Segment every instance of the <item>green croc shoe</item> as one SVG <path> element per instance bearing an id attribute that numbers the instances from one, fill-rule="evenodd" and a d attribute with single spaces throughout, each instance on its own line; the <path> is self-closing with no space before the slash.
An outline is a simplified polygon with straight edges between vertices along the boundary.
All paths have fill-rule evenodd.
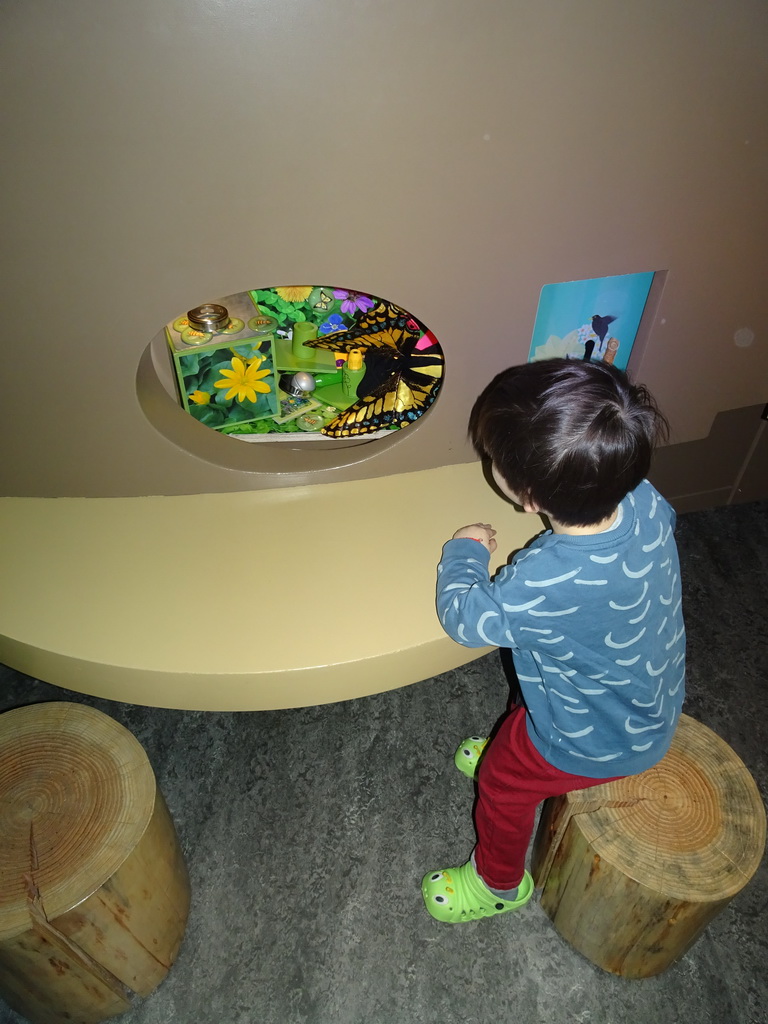
<path id="1" fill-rule="evenodd" d="M 480 758 L 489 740 L 488 737 L 471 736 L 464 740 L 457 749 L 454 758 L 454 762 L 458 770 L 470 778 L 474 779 Z"/>
<path id="2" fill-rule="evenodd" d="M 459 867 L 444 869 L 428 873 L 422 881 L 422 893 L 427 910 L 434 919 L 446 923 L 460 923 L 492 916 L 521 908 L 531 899 L 534 891 L 532 876 L 526 871 L 518 889 L 518 897 L 514 900 L 504 900 L 491 893 L 477 874 L 471 861 Z"/>

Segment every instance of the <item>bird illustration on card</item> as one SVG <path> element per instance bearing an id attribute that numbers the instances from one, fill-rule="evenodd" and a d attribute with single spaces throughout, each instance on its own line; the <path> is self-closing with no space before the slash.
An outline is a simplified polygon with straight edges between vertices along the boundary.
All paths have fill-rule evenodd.
<path id="1" fill-rule="evenodd" d="M 626 369 L 649 295 L 654 271 L 607 277 L 547 284 L 542 287 L 532 337 L 528 362 L 560 357 L 610 363 L 621 369 Z"/>

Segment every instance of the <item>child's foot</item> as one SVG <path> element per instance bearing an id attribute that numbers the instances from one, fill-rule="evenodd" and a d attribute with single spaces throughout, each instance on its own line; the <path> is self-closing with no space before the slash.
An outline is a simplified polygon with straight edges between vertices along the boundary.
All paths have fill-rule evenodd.
<path id="1" fill-rule="evenodd" d="M 460 867 L 444 869 L 428 873 L 422 881 L 422 893 L 427 910 L 434 919 L 446 923 L 460 923 L 496 915 L 518 909 L 529 901 L 534 891 L 533 879 L 527 870 L 518 888 L 517 898 L 510 900 L 502 899 L 491 892 L 477 873 L 472 863 L 468 862 Z"/>
<path id="2" fill-rule="evenodd" d="M 454 758 L 454 762 L 458 770 L 470 778 L 474 779 L 479 761 L 484 749 L 489 741 L 488 737 L 471 736 L 464 740 L 457 749 Z"/>

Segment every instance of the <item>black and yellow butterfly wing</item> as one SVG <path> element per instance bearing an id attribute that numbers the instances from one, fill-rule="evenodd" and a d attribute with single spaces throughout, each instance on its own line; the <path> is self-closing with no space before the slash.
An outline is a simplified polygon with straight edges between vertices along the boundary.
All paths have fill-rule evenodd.
<path id="1" fill-rule="evenodd" d="M 387 348 L 399 350 L 410 340 L 418 339 L 425 330 L 406 310 L 385 301 L 380 301 L 374 308 L 358 318 L 350 328 L 324 335 L 306 343 L 308 347 L 320 348 L 340 352 L 348 352 L 355 349 L 380 348 Z"/>
<path id="2" fill-rule="evenodd" d="M 370 388 L 367 395 L 342 412 L 321 430 L 326 436 L 339 438 L 357 436 L 387 428 L 404 427 L 417 419 L 434 401 L 442 380 L 443 359 L 440 347 L 433 338 L 424 345 L 421 339 L 428 333 L 425 327 L 403 308 L 381 299 L 373 308 L 359 316 L 350 328 L 325 335 L 306 343 L 308 346 L 343 353 L 361 349 L 368 371 L 362 383 Z"/>
<path id="3" fill-rule="evenodd" d="M 384 429 L 402 428 L 417 420 L 433 403 L 442 381 L 443 363 L 441 354 L 415 353 L 408 364 L 401 355 L 390 375 L 367 395 L 342 412 L 322 429 L 322 433 L 329 437 L 340 438 L 358 436 Z"/>

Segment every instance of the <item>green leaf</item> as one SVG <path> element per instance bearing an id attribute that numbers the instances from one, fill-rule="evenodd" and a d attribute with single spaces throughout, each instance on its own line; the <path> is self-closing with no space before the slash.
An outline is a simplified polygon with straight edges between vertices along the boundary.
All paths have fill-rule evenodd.
<path id="1" fill-rule="evenodd" d="M 218 370 L 211 368 L 203 375 L 201 375 L 198 387 L 202 390 L 213 392 L 215 382 L 222 379 Z"/>
<path id="2" fill-rule="evenodd" d="M 233 347 L 233 351 L 237 353 L 242 359 L 250 359 L 259 353 L 259 346 L 254 344 L 253 342 L 247 342 Z"/>
<path id="3" fill-rule="evenodd" d="M 182 373 L 185 377 L 190 374 L 194 374 L 198 372 L 200 359 L 201 358 L 199 353 L 192 353 L 179 356 L 178 360 Z"/>
<path id="4" fill-rule="evenodd" d="M 219 409 L 210 405 L 192 405 L 190 408 L 190 414 L 197 420 L 207 426 L 212 427 L 219 427 L 224 421 L 224 413 Z"/>
<path id="5" fill-rule="evenodd" d="M 252 419 L 258 414 L 254 406 L 249 403 L 235 403 L 231 409 L 227 417 L 227 423 L 247 421 Z"/>

